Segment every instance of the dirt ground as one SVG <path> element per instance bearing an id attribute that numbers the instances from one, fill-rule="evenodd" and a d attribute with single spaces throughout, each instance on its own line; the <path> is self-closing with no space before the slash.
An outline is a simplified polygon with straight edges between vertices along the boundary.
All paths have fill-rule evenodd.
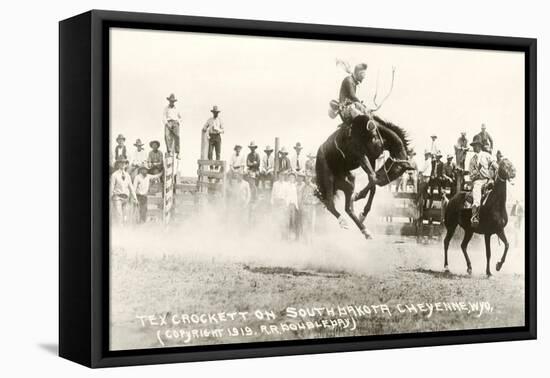
<path id="1" fill-rule="evenodd" d="M 492 278 L 485 277 L 485 253 L 482 239 L 477 237 L 472 241 L 470 252 L 474 273 L 469 277 L 459 245 L 461 235 L 455 236 L 449 252 L 450 273 L 443 272 L 442 242 L 437 240 L 418 242 L 414 238 L 377 234 L 374 240 L 364 240 L 357 230 L 341 230 L 325 224 L 310 244 L 293 241 L 282 241 L 271 229 L 257 225 L 252 229 L 227 222 L 223 227 L 213 226 L 217 221 L 209 217 L 166 229 L 158 227 L 118 229 L 113 232 L 111 254 L 111 350 L 297 339 L 520 326 L 524 324 L 524 255 L 522 244 L 513 239 L 506 263 L 499 273 L 494 268 L 504 248 L 493 238 Z"/>

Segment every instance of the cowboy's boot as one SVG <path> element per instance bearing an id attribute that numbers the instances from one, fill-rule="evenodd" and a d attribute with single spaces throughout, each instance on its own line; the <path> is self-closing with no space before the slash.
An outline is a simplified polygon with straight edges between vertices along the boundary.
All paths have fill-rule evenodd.
<path id="1" fill-rule="evenodd" d="M 472 211 L 471 224 L 473 228 L 474 228 L 478 227 L 479 223 L 479 206 L 473 205 L 472 207 Z"/>

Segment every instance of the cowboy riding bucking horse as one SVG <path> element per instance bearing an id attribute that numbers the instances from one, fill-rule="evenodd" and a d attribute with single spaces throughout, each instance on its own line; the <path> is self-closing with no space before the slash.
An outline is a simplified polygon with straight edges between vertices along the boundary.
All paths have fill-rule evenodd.
<path id="1" fill-rule="evenodd" d="M 386 121 L 374 114 L 389 96 L 393 88 L 395 69 L 392 69 L 392 80 L 390 90 L 380 103 L 376 103 L 377 91 L 373 99 L 375 108 L 369 110 L 357 96 L 357 87 L 366 79 L 367 63 L 357 64 L 353 70 L 345 62 L 337 61 L 337 65 L 343 65 L 349 75 L 342 82 L 338 101 L 334 100 L 330 102 L 329 117 L 334 118 L 339 115 L 342 121 L 337 130 L 333 132 L 319 148 L 317 153 L 316 168 L 318 191 L 317 195 L 330 213 L 334 215 L 342 228 L 347 228 L 347 222 L 335 208 L 334 199 L 336 191 L 341 190 L 345 196 L 345 211 L 367 239 L 373 237 L 363 224 L 371 208 L 376 187 L 386 185 L 398 178 L 407 170 L 413 169 L 408 159 L 408 139 L 406 133 L 402 128 Z M 363 169 L 370 179 L 368 185 L 358 193 L 354 193 L 355 187 L 355 177 L 351 171 L 359 167 Z M 363 210 L 357 217 L 353 209 L 353 202 L 365 198 L 370 195 Z M 385 149 L 390 155 L 378 171 L 374 171 L 375 162 Z"/>

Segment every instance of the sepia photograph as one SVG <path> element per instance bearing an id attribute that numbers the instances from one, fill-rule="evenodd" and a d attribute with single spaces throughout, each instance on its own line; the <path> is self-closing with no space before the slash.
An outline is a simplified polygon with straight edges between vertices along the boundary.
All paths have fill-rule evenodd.
<path id="1" fill-rule="evenodd" d="M 140 29 L 113 27 L 109 29 L 109 294 L 109 351 L 339 338 L 520 327 L 526 326 L 526 248 L 524 219 L 526 215 L 525 52 Z"/>

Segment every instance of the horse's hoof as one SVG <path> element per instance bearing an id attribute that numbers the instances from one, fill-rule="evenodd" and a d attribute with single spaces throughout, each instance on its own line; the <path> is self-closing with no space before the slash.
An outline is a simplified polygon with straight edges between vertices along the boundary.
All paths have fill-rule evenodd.
<path id="1" fill-rule="evenodd" d="M 343 218 L 339 218 L 338 220 L 339 226 L 343 229 L 348 229 L 349 227 L 345 219 Z"/>
<path id="2" fill-rule="evenodd" d="M 502 269 L 502 264 L 501 262 L 497 262 L 496 266 L 496 270 L 499 271 L 500 271 L 501 267 Z"/>
<path id="3" fill-rule="evenodd" d="M 450 273 L 450 271 L 448 265 L 445 265 L 444 268 L 444 272 L 446 273 Z"/>
<path id="4" fill-rule="evenodd" d="M 362 233 L 367 240 L 373 239 L 373 237 L 371 233 L 366 229 L 361 230 Z"/>
<path id="5" fill-rule="evenodd" d="M 491 278 L 492 276 L 491 272 L 486 272 L 487 278 Z"/>
<path id="6" fill-rule="evenodd" d="M 472 275 L 472 268 L 470 267 L 466 269 L 468 270 L 467 271 L 468 275 Z"/>

